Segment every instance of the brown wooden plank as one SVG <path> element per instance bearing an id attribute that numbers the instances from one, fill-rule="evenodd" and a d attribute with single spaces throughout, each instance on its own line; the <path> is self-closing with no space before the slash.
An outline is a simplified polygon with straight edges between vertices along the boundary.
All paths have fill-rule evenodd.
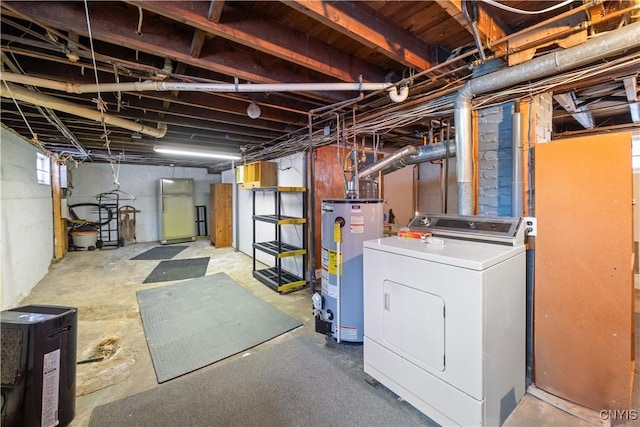
<path id="1" fill-rule="evenodd" d="M 534 361 L 534 381 L 539 388 L 562 398 L 595 410 L 631 408 L 631 385 L 633 381 L 633 287 L 631 259 L 632 247 L 632 219 L 631 138 L 628 132 L 562 140 L 535 145 L 535 179 L 537 229 L 535 260 Z"/>
<path id="2" fill-rule="evenodd" d="M 216 23 L 220 22 L 222 11 L 224 7 L 225 1 L 223 0 L 211 0 L 209 8 L 207 15 L 207 19 Z"/>
<path id="3" fill-rule="evenodd" d="M 315 159 L 315 210 L 313 214 L 315 229 L 314 237 L 315 245 L 315 269 L 321 268 L 321 244 L 322 236 L 321 232 L 322 222 L 322 200 L 330 198 L 345 198 L 343 173 L 337 160 L 338 147 L 333 146 L 324 146 L 317 149 Z M 340 148 L 342 160 L 347 158 L 349 151 L 344 148 Z"/>
<path id="4" fill-rule="evenodd" d="M 51 180 L 53 227 L 54 239 L 54 255 L 55 259 L 59 259 L 63 258 L 66 252 L 66 237 L 65 239 L 66 229 L 62 227 L 65 223 L 61 216 L 61 190 L 60 181 L 59 160 L 58 155 L 55 155 L 51 160 Z"/>
<path id="5" fill-rule="evenodd" d="M 410 33 L 385 20 L 365 5 L 359 2 L 331 2 L 308 0 L 285 1 L 284 3 L 353 39 L 384 54 L 394 60 L 422 71 L 430 68 L 437 63 L 437 57 L 427 44 Z"/>
<path id="6" fill-rule="evenodd" d="M 305 82 L 315 81 L 315 73 L 310 70 L 288 66 L 281 60 L 264 56 L 258 61 L 253 53 L 248 49 L 236 49 L 230 46 L 212 51 L 204 48 L 200 58 L 193 58 L 190 53 L 192 40 L 191 33 L 187 31 L 177 31 L 176 26 L 169 25 L 160 19 L 156 19 L 143 26 L 143 35 L 137 36 L 135 32 L 138 24 L 138 13 L 128 13 L 120 7 L 116 8 L 110 3 L 90 3 L 90 15 L 93 37 L 106 42 L 162 57 L 168 57 L 192 66 L 236 77 L 243 80 L 256 83 Z M 86 17 L 82 4 L 70 2 L 8 2 L 3 2 L 3 6 L 19 15 L 23 15 L 49 26 L 66 29 L 87 37 Z M 323 93 L 322 99 L 334 99 L 327 93 Z"/>
<path id="7" fill-rule="evenodd" d="M 232 196 L 233 184 L 224 183 L 210 184 L 210 236 L 211 242 L 216 248 L 231 247 L 233 238 L 232 234 Z"/>
<path id="8" fill-rule="evenodd" d="M 493 45 L 492 41 L 501 39 L 507 35 L 508 33 L 505 25 L 498 21 L 497 17 L 488 13 L 482 3 L 478 2 L 477 7 L 478 14 L 477 21 L 477 26 L 479 35 L 484 46 L 489 48 L 495 53 L 501 54 L 505 52 L 506 48 L 506 43 L 502 43 L 497 45 Z M 473 30 L 462 12 L 462 0 L 441 0 L 436 3 L 442 8 L 471 34 L 473 34 Z M 467 5 L 467 9 L 471 16 L 470 1 Z"/>
<path id="9" fill-rule="evenodd" d="M 206 33 L 199 29 L 195 29 L 190 49 L 190 55 L 194 58 L 199 58 L 206 38 Z"/>
<path id="10" fill-rule="evenodd" d="M 180 21 L 206 32 L 222 37 L 251 48 L 286 60 L 338 79 L 349 82 L 357 82 L 361 74 L 366 81 L 383 81 L 385 72 L 357 58 L 348 56 L 317 40 L 311 39 L 305 33 L 289 30 L 284 25 L 274 26 L 272 22 L 256 19 L 252 16 L 234 16 L 232 11 L 225 12 L 225 23 L 212 22 L 206 18 L 206 3 L 202 2 L 177 1 L 169 2 L 127 1 L 133 5 L 138 6 L 163 16 Z"/>

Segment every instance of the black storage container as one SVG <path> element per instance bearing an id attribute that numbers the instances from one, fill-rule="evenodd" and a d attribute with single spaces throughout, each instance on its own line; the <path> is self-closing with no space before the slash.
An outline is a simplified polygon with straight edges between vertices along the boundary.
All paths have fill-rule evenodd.
<path id="1" fill-rule="evenodd" d="M 74 419 L 75 411 L 77 324 L 77 309 L 70 307 L 39 305 L 29 305 L 0 312 L 1 322 L 1 394 L 2 404 L 0 425 L 7 427 L 39 427 L 66 426 Z"/>

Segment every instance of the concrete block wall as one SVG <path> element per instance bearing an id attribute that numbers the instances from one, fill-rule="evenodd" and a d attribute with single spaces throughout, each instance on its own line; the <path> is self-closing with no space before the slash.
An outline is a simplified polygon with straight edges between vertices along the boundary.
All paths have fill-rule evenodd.
<path id="1" fill-rule="evenodd" d="M 205 205 L 208 218 L 210 212 L 209 199 L 209 184 L 221 182 L 221 174 L 208 174 L 206 169 L 162 166 L 151 166 L 123 164 L 115 167 L 119 189 L 135 197 L 135 200 L 127 200 L 125 196 L 120 199 L 119 206 L 129 205 L 141 211 L 136 216 L 136 232 L 137 242 L 149 242 L 158 240 L 158 219 L 159 203 L 158 195 L 160 178 L 193 178 L 195 185 L 195 205 Z M 82 163 L 76 168 L 69 167 L 71 194 L 68 198 L 68 205 L 80 203 L 97 203 L 96 194 L 110 191 L 118 188 L 114 182 L 114 172 L 109 164 L 99 163 Z"/>
<path id="2" fill-rule="evenodd" d="M 514 103 L 510 102 L 496 106 L 484 108 L 478 111 L 479 135 L 479 175 L 478 214 L 482 216 L 511 216 L 512 148 L 512 117 L 514 110 Z"/>
<path id="3" fill-rule="evenodd" d="M 545 143 L 551 141 L 553 110 L 553 102 L 552 93 L 548 92 L 535 97 L 533 102 L 537 104 L 536 113 L 536 129 L 535 127 L 536 134 L 535 143 Z"/>
<path id="4" fill-rule="evenodd" d="M 52 204 L 51 186 L 36 183 L 36 158 L 37 148 L 21 137 L 1 126 L 0 131 L 1 146 L 0 151 L 0 277 L 1 284 L 0 305 L 1 310 L 18 306 L 22 298 L 26 296 L 47 273 L 54 255 Z"/>

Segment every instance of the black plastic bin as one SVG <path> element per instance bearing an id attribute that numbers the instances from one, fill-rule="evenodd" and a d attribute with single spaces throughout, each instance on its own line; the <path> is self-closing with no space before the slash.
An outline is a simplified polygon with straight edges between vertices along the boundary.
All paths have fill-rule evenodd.
<path id="1" fill-rule="evenodd" d="M 1 312 L 1 394 L 2 404 L 0 425 L 8 427 L 18 426 L 37 427 L 66 426 L 74 419 L 75 411 L 77 324 L 77 308 L 45 305 L 28 305 Z"/>

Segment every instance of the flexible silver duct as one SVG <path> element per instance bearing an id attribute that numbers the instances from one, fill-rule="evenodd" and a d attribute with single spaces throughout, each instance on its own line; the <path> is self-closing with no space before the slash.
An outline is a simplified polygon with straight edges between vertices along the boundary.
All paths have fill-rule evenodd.
<path id="1" fill-rule="evenodd" d="M 418 147 L 416 154 L 397 160 L 384 166 L 380 171 L 383 175 L 402 168 L 408 165 L 444 159 L 447 157 L 447 148 L 445 142 L 442 142 Z M 449 157 L 454 157 L 456 154 L 456 147 L 452 140 L 449 144 Z"/>
<path id="2" fill-rule="evenodd" d="M 386 166 L 397 161 L 402 159 L 417 152 L 416 146 L 405 146 L 405 147 L 395 152 L 381 160 L 367 167 L 360 171 L 357 175 L 358 179 L 360 179 L 370 175 L 382 169 Z"/>
<path id="3" fill-rule="evenodd" d="M 415 164 L 430 161 L 445 159 L 447 156 L 447 148 L 444 142 L 417 147 L 415 146 L 407 146 L 399 150 L 379 161 L 371 165 L 359 172 L 358 178 L 361 179 L 380 171 L 383 175 L 402 168 L 410 164 Z M 449 145 L 449 157 L 455 156 L 456 152 L 456 147 L 451 141 Z"/>
<path id="4" fill-rule="evenodd" d="M 473 151 L 471 117 L 472 98 L 476 95 L 498 90 L 531 80 L 536 80 L 553 74 L 589 64 L 599 60 L 613 56 L 626 50 L 640 46 L 640 21 L 591 39 L 580 45 L 539 57 L 523 64 L 498 71 L 469 81 L 459 90 L 455 100 L 454 113 L 456 134 L 455 136 L 457 153 L 458 213 L 462 215 L 472 215 L 474 206 L 473 177 Z"/>

